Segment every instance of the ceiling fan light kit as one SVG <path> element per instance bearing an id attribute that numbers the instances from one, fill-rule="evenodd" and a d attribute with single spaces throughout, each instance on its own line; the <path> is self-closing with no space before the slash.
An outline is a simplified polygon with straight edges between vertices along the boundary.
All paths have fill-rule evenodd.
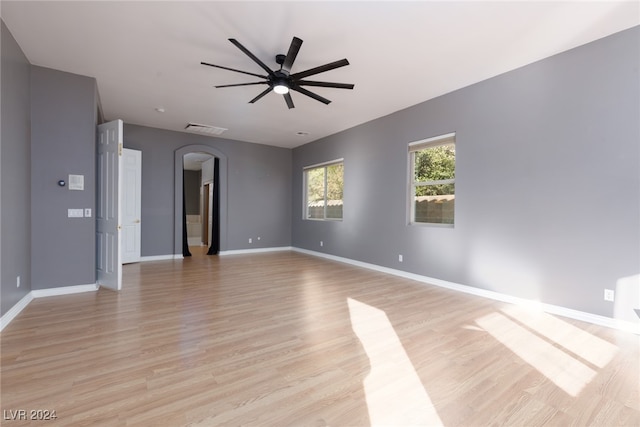
<path id="1" fill-rule="evenodd" d="M 282 81 L 275 84 L 274 83 L 273 89 L 275 93 L 282 95 L 289 93 L 289 87 L 285 81 Z"/>
<path id="2" fill-rule="evenodd" d="M 275 56 L 276 63 L 280 65 L 279 70 L 272 70 L 234 38 L 228 40 L 244 53 L 263 69 L 267 74 L 263 75 L 204 62 L 200 64 L 236 72 L 262 78 L 262 81 L 214 86 L 218 88 L 233 87 L 255 85 L 268 85 L 267 89 L 248 102 L 254 103 L 272 91 L 283 96 L 289 109 L 295 108 L 290 91 L 295 91 L 305 95 L 325 104 L 329 104 L 331 101 L 301 86 L 311 86 L 344 89 L 354 89 L 354 84 L 328 82 L 304 80 L 304 78 L 349 65 L 348 59 L 344 59 L 296 73 L 291 74 L 291 69 L 303 42 L 300 38 L 293 37 L 287 55 L 279 54 Z"/>

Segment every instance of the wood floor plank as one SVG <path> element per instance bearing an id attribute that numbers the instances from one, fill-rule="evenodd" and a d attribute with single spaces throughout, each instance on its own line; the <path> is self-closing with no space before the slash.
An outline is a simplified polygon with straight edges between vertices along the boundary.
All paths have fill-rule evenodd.
<path id="1" fill-rule="evenodd" d="M 640 426 L 640 336 L 570 320 L 294 252 L 279 252 L 247 255 L 205 256 L 195 249 L 193 258 L 125 265 L 123 291 L 116 293 L 108 291 L 35 299 L 0 335 L 0 406 L 3 426 L 42 425 L 71 426 L 216 426 L 223 425 L 292 426 L 441 425 L 454 426 L 501 425 L 545 425 Z M 19 410 L 56 410 L 57 419 L 48 422 L 4 419 Z"/>

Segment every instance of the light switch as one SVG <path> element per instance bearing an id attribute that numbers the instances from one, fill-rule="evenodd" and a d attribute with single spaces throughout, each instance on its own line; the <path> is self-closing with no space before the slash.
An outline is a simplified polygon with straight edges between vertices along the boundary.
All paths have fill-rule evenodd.
<path id="1" fill-rule="evenodd" d="M 68 217 L 71 218 L 82 218 L 84 215 L 83 209 L 68 209 Z"/>

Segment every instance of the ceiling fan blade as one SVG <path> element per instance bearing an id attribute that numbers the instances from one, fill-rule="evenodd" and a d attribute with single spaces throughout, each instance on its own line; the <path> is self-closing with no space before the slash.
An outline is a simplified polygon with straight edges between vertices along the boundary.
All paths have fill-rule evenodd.
<path id="1" fill-rule="evenodd" d="M 271 86 L 268 88 L 250 101 L 248 102 L 250 103 L 254 103 L 273 90 Z"/>
<path id="2" fill-rule="evenodd" d="M 263 82 L 257 82 L 245 83 L 233 84 L 221 85 L 213 86 L 216 88 L 235 87 L 238 86 L 260 85 L 261 84 L 268 84 L 267 80 Z"/>
<path id="3" fill-rule="evenodd" d="M 306 89 L 298 86 L 295 86 L 291 88 L 291 89 L 299 92 L 325 104 L 329 104 L 331 101 Z"/>
<path id="4" fill-rule="evenodd" d="M 331 82 L 310 81 L 306 80 L 298 80 L 295 84 L 302 85 L 311 86 L 324 87 L 333 88 L 350 89 L 354 89 L 354 84 L 335 83 Z"/>
<path id="5" fill-rule="evenodd" d="M 266 76 L 257 74 L 240 70 L 208 63 L 204 62 L 201 62 L 202 65 L 206 65 L 209 66 L 226 70 L 232 71 L 249 75 L 266 79 L 269 78 Z"/>
<path id="6" fill-rule="evenodd" d="M 299 79 L 331 70 L 345 66 L 350 64 L 346 58 L 341 60 L 337 61 L 317 67 L 304 71 L 297 73 L 291 75 L 291 77 L 295 79 Z"/>
<path id="7" fill-rule="evenodd" d="M 283 95 L 289 109 L 295 108 L 290 92 Z"/>
<path id="8" fill-rule="evenodd" d="M 239 42 L 235 39 L 231 38 L 228 40 L 232 43 L 248 56 L 268 73 L 270 76 L 273 75 L 273 71 L 265 64 L 258 58 L 247 49 Z"/>
<path id="9" fill-rule="evenodd" d="M 303 42 L 302 40 L 296 37 L 293 37 L 290 47 L 283 64 L 281 69 L 289 73 L 298 53 Z"/>

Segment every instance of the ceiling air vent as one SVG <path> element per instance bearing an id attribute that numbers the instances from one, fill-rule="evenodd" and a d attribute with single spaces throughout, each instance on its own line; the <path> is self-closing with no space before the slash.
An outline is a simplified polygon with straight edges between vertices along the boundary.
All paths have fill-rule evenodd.
<path id="1" fill-rule="evenodd" d="M 189 123 L 185 128 L 187 131 L 200 133 L 214 135 L 219 135 L 229 129 L 214 126 L 194 123 Z"/>

